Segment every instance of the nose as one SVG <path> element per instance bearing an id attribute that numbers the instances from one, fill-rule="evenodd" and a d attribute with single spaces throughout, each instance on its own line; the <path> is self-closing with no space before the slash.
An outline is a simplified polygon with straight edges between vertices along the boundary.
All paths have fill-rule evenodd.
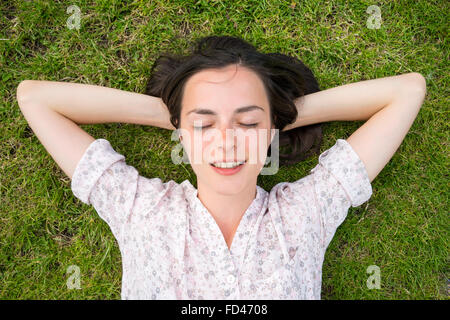
<path id="1" fill-rule="evenodd" d="M 228 125 L 224 125 L 220 127 L 220 135 L 219 148 L 220 148 L 226 152 L 227 155 L 229 153 L 227 152 L 232 152 L 236 148 L 236 144 L 235 129 Z M 227 133 L 228 131 L 228 135 L 227 137 Z"/>

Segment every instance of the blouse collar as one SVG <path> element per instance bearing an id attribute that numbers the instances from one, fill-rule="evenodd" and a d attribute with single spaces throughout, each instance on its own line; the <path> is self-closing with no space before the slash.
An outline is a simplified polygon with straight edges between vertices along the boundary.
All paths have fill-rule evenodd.
<path id="1" fill-rule="evenodd" d="M 254 230 L 258 223 L 255 223 L 268 211 L 263 208 L 267 208 L 268 196 L 268 192 L 259 186 L 256 186 L 256 195 L 252 202 L 246 210 L 241 219 L 234 235 L 230 249 L 228 249 L 223 235 L 213 217 L 197 196 L 199 191 L 191 184 L 189 180 L 185 180 L 181 184 L 184 190 L 186 198 L 190 208 L 190 214 L 196 223 L 199 223 L 204 231 L 211 230 L 203 235 L 205 242 L 211 250 L 222 250 L 229 260 L 233 260 L 235 266 L 239 269 L 243 262 L 250 238 L 255 236 L 256 230 Z"/>

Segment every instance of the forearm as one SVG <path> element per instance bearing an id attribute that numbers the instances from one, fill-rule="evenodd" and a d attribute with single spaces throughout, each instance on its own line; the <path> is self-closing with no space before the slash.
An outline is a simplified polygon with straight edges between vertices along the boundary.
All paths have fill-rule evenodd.
<path id="1" fill-rule="evenodd" d="M 292 124 L 285 127 L 283 131 L 289 130 L 297 127 L 317 123 L 333 121 L 358 121 L 367 120 L 394 100 L 406 90 L 409 86 L 419 82 L 421 75 L 417 73 L 409 73 L 400 75 L 352 83 L 328 89 L 304 96 L 295 100 L 298 112 L 297 120 Z"/>
<path id="2" fill-rule="evenodd" d="M 18 92 L 18 98 L 20 106 L 29 105 L 42 106 L 47 107 L 55 111 L 78 124 L 88 124 L 122 122 L 155 126 L 168 129 L 174 129 L 169 120 L 169 113 L 165 105 L 160 98 L 106 87 L 91 85 L 46 81 L 24 81 L 19 85 Z"/>

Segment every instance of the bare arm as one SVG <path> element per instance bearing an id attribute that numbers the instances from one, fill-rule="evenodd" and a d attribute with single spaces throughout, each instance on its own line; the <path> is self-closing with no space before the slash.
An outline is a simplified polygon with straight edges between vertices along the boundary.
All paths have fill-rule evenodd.
<path id="1" fill-rule="evenodd" d="M 296 100 L 295 103 L 299 111 L 298 119 L 292 124 L 283 129 L 283 131 L 310 124 L 331 121 L 343 121 L 368 120 L 349 137 L 347 141 L 357 153 L 365 165 L 370 181 L 374 179 L 389 161 L 402 142 L 419 111 L 426 93 L 426 83 L 424 77 L 418 73 L 408 73 L 401 75 L 357 82 L 333 88 L 310 94 Z"/>
<path id="2" fill-rule="evenodd" d="M 35 134 L 45 148 L 63 171 L 71 178 L 78 162 L 91 142 L 96 140 L 76 124 L 88 124 L 118 122 L 142 124 L 156 126 L 169 129 L 174 129 L 169 120 L 169 114 L 167 108 L 160 98 L 99 86 L 59 82 L 26 80 L 20 83 L 17 90 L 17 98 L 21 111 Z"/>

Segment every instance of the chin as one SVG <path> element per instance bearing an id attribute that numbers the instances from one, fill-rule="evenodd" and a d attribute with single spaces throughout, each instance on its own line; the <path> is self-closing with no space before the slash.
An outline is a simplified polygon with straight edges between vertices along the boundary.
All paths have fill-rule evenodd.
<path id="1" fill-rule="evenodd" d="M 216 191 L 216 192 L 225 195 L 233 195 L 241 193 L 245 188 L 247 186 L 241 181 L 237 182 L 239 183 L 225 182 L 220 182 L 211 187 Z"/>
<path id="2" fill-rule="evenodd" d="M 227 178 L 216 177 L 210 178 L 207 181 L 210 190 L 223 195 L 235 195 L 243 192 L 248 186 L 248 180 L 242 179 L 237 179 L 227 180 Z"/>

